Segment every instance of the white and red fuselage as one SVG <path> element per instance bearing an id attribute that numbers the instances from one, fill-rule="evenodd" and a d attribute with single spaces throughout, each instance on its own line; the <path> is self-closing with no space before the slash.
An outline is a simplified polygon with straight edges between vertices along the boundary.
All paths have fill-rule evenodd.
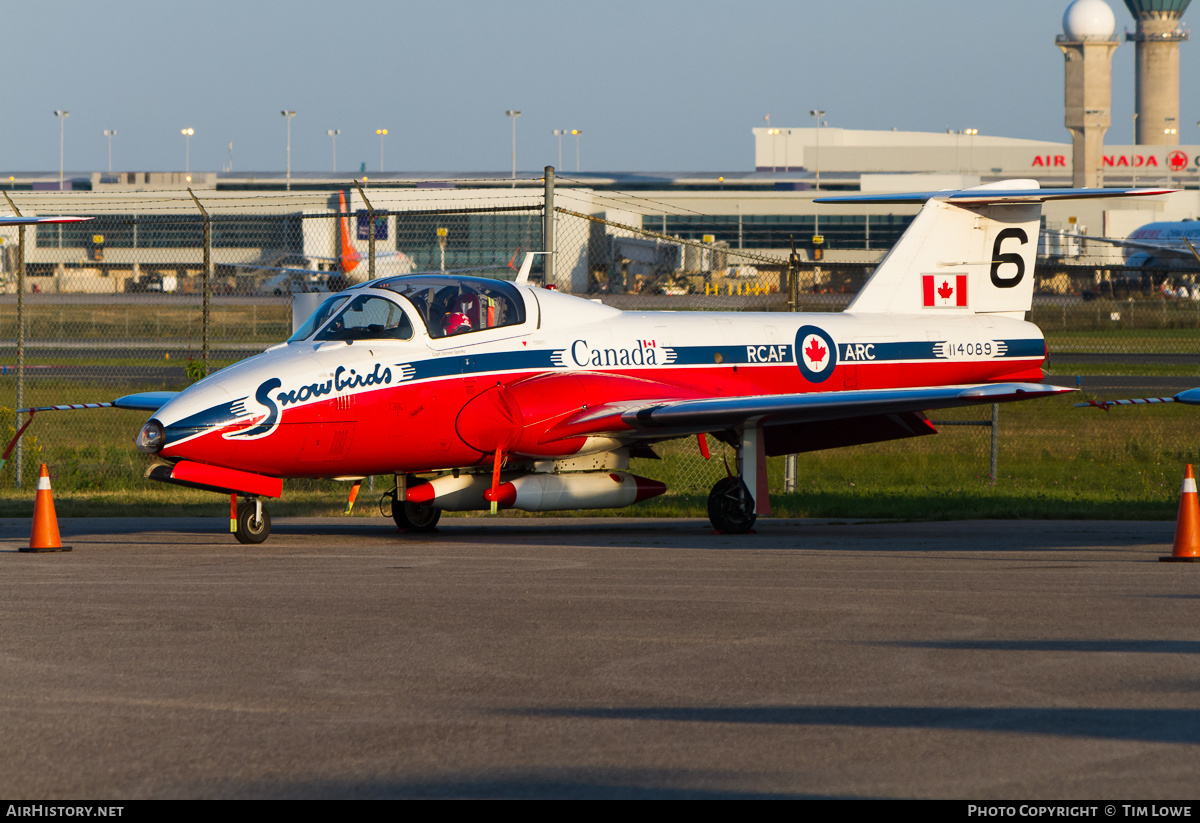
<path id="1" fill-rule="evenodd" d="M 639 427 L 631 418 L 639 407 L 684 400 L 759 398 L 771 396 L 1041 380 L 1045 343 L 1036 325 L 1002 316 L 926 313 L 914 316 L 890 315 L 675 312 L 623 312 L 595 302 L 529 286 L 501 285 L 520 303 L 507 324 L 442 338 L 430 333 L 428 311 L 387 286 L 406 279 L 396 278 L 344 291 L 339 297 L 389 301 L 412 329 L 409 338 L 297 339 L 209 376 L 168 402 L 154 416 L 166 434 L 159 456 L 273 477 L 349 477 L 488 466 L 498 448 L 508 462 L 554 459 L 619 449 L 635 442 L 680 436 L 677 430 Z M 471 288 L 474 278 L 425 278 L 436 286 Z"/>

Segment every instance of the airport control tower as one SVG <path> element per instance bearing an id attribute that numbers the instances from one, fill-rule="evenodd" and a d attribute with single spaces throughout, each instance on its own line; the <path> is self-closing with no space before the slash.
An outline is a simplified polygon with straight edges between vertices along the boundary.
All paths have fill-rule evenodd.
<path id="1" fill-rule="evenodd" d="M 1065 57 L 1065 124 L 1072 134 L 1073 148 L 1073 186 L 1078 187 L 1102 186 L 1101 167 L 1104 135 L 1111 124 L 1111 65 L 1113 53 L 1120 42 L 1114 37 L 1115 18 L 1111 9 L 1103 0 L 1074 0 L 1065 11 L 1063 19 L 1063 33 L 1055 39 Z"/>
<path id="2" fill-rule="evenodd" d="M 1136 143 L 1143 145 L 1178 145 L 1180 128 L 1179 116 L 1179 44 L 1190 37 L 1179 21 L 1191 0 L 1123 0 L 1137 23 L 1136 32 L 1126 34 L 1126 39 L 1136 43 Z"/>

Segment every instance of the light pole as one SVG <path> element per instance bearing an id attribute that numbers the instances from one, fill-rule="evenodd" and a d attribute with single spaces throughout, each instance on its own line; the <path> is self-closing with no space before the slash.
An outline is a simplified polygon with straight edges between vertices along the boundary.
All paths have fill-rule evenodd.
<path id="1" fill-rule="evenodd" d="M 959 143 L 962 130 L 956 130 L 947 128 L 945 133 L 955 135 L 955 154 L 956 174 L 961 174 L 961 166 L 959 158 Z"/>
<path id="2" fill-rule="evenodd" d="M 1133 138 L 1132 143 L 1133 145 L 1137 145 L 1137 140 L 1136 121 L 1138 117 L 1138 113 L 1134 112 L 1131 116 Z M 1131 187 L 1136 188 L 1136 167 L 1132 165 L 1133 159 L 1131 157 Z"/>
<path id="3" fill-rule="evenodd" d="M 181 130 L 181 134 L 185 137 L 185 174 L 190 173 L 190 137 L 194 135 L 194 128 L 185 128 Z"/>
<path id="4" fill-rule="evenodd" d="M 512 121 L 512 187 L 515 188 L 516 172 L 516 118 L 522 115 L 520 110 L 506 110 L 506 115 L 510 117 Z"/>
<path id="5" fill-rule="evenodd" d="M 764 119 L 767 125 L 767 132 L 768 138 L 771 142 L 772 150 L 772 172 L 775 172 L 775 158 L 774 154 L 775 148 L 774 144 L 773 131 L 770 124 L 771 116 L 769 113 L 764 116 Z"/>
<path id="6" fill-rule="evenodd" d="M 974 138 L 978 133 L 978 129 L 972 128 L 962 130 L 962 133 L 966 135 L 970 138 L 968 142 L 968 173 L 973 173 L 973 156 Z"/>
<path id="7" fill-rule="evenodd" d="M 331 137 L 332 143 L 333 166 L 332 171 L 336 173 L 336 137 L 340 134 L 340 130 L 336 129 L 327 130 L 327 135 Z"/>
<path id="8" fill-rule="evenodd" d="M 816 119 L 816 146 L 815 155 L 816 177 L 816 189 L 820 191 L 820 174 L 819 151 L 819 145 L 821 122 L 821 118 L 827 113 L 822 110 L 810 110 L 810 115 Z"/>
<path id="9" fill-rule="evenodd" d="M 777 136 L 781 133 L 781 129 L 775 129 L 769 128 L 767 131 L 768 136 L 770 137 L 772 149 L 772 173 L 777 171 L 776 157 L 777 151 Z"/>
<path id="10" fill-rule="evenodd" d="M 553 133 L 558 139 L 558 164 L 557 169 L 561 170 L 562 166 L 562 137 L 565 135 L 570 133 L 569 130 L 554 129 Z"/>
<path id="11" fill-rule="evenodd" d="M 388 133 L 388 129 L 377 129 L 376 132 L 380 139 L 380 170 L 382 174 L 384 164 L 384 138 Z"/>
<path id="12" fill-rule="evenodd" d="M 60 163 L 59 186 L 59 191 L 63 190 L 64 174 L 63 168 L 64 146 L 64 127 L 65 119 L 69 116 L 70 112 L 66 110 L 55 110 L 54 115 L 60 119 Z"/>
<path id="13" fill-rule="evenodd" d="M 112 154 L 111 150 L 112 146 L 112 138 L 117 134 L 116 130 L 104 129 L 103 132 L 104 136 L 108 139 L 108 171 L 111 176 L 112 170 Z"/>
<path id="14" fill-rule="evenodd" d="M 565 130 L 554 129 L 553 133 L 558 139 L 558 167 L 561 171 L 562 163 L 562 138 L 568 135 L 576 137 L 576 171 L 580 171 L 580 142 L 583 132 L 577 129 Z M 515 154 L 515 145 L 514 147 L 514 156 Z M 514 177 L 515 175 L 515 166 L 514 168 Z"/>
<path id="15" fill-rule="evenodd" d="M 1166 185 L 1169 189 L 1171 185 L 1171 167 L 1169 161 L 1165 164 L 1166 174 Z M 1168 140 L 1178 133 L 1177 128 L 1167 128 L 1162 132 L 1167 136 Z"/>
<path id="16" fill-rule="evenodd" d="M 287 123 L 286 176 L 286 190 L 290 191 L 290 155 L 291 151 L 290 142 L 290 127 L 292 119 L 296 116 L 296 112 L 292 110 L 281 110 L 281 114 L 285 119 Z"/>

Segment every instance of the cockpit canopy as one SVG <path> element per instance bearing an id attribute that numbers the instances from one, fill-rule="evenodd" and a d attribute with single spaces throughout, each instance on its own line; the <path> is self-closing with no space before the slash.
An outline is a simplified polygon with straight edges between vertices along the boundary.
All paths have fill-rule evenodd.
<path id="1" fill-rule="evenodd" d="M 426 325 L 430 337 L 437 338 L 525 323 L 524 303 L 519 292 L 512 284 L 505 281 L 483 278 L 446 275 L 395 276 L 372 283 L 373 288 L 390 290 L 407 298 L 417 310 Z"/>
<path id="2" fill-rule="evenodd" d="M 297 342 L 311 338 L 317 341 L 392 340 L 410 340 L 413 336 L 412 322 L 398 304 L 382 296 L 355 292 L 362 288 L 381 289 L 393 292 L 407 299 L 426 326 L 429 336 L 435 339 L 525 323 L 524 303 L 519 292 L 510 282 L 484 278 L 443 275 L 396 276 L 375 281 L 326 299 L 287 342 Z"/>

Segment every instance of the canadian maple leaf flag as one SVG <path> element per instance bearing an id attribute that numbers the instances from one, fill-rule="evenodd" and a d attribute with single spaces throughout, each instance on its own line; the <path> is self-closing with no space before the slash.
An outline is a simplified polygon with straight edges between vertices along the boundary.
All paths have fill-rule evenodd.
<path id="1" fill-rule="evenodd" d="M 923 307 L 967 307 L 967 275 L 963 274 L 949 275 L 940 275 L 924 274 L 923 279 Z"/>

